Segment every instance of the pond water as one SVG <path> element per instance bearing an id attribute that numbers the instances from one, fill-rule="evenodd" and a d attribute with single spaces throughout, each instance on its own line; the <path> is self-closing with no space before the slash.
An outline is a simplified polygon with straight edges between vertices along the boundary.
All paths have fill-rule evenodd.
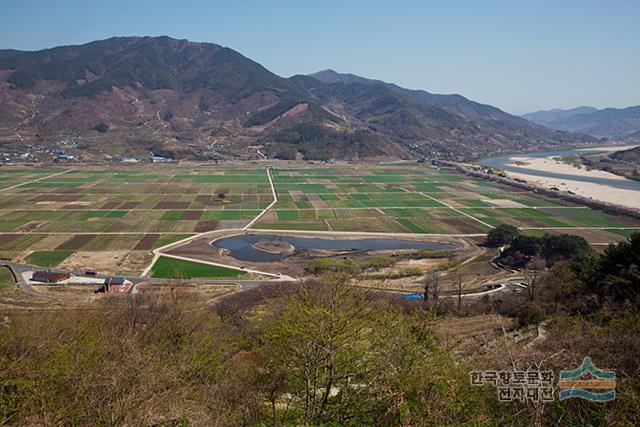
<path id="1" fill-rule="evenodd" d="M 315 249 L 363 251 L 408 249 L 449 250 L 456 249 L 455 245 L 442 243 L 414 241 L 397 239 L 333 239 L 297 237 L 274 235 L 253 235 L 249 234 L 224 238 L 214 241 L 213 246 L 228 250 L 231 257 L 241 260 L 255 262 L 272 262 L 284 259 L 291 255 L 286 253 L 278 254 L 264 252 L 253 247 L 254 244 L 260 241 L 284 241 L 294 246 L 296 250 L 311 250 Z"/>

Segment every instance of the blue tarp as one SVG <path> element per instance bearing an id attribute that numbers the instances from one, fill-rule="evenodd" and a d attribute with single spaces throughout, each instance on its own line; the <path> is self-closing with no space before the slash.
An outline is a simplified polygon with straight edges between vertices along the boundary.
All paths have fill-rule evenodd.
<path id="1" fill-rule="evenodd" d="M 417 293 L 415 294 L 409 294 L 404 296 L 404 299 L 415 300 L 422 299 L 422 295 Z"/>

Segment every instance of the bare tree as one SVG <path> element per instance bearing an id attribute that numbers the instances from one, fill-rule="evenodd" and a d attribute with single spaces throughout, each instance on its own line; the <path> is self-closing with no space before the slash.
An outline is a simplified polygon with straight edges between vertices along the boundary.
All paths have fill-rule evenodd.
<path id="1" fill-rule="evenodd" d="M 461 310 L 462 298 L 463 292 L 466 286 L 464 279 L 464 275 L 462 271 L 457 270 L 453 279 L 453 280 L 457 294 L 458 301 L 457 308 L 458 315 L 460 314 Z"/>
<path id="2" fill-rule="evenodd" d="M 536 289 L 538 284 L 538 280 L 545 267 L 545 263 L 542 259 L 536 258 L 528 263 L 524 269 L 523 272 L 527 285 L 528 295 L 530 301 L 534 301 L 536 294 Z"/>
<path id="3" fill-rule="evenodd" d="M 440 279 L 441 273 L 438 269 L 434 270 L 425 277 L 424 284 L 424 302 L 426 307 L 429 308 L 437 309 L 438 302 L 440 291 Z"/>

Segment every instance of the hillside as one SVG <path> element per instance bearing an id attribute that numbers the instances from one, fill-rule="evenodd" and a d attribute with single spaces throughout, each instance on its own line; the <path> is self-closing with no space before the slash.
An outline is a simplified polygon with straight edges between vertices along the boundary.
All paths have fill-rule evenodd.
<path id="1" fill-rule="evenodd" d="M 563 145 L 590 142 L 595 142 L 594 138 L 583 135 L 575 135 L 548 129 L 507 113 L 495 107 L 470 100 L 458 94 L 447 95 L 430 93 L 426 91 L 407 89 L 394 84 L 353 75 L 338 73 L 333 70 L 325 70 L 309 75 L 326 86 L 313 86 L 312 93 L 321 99 L 328 94 L 352 91 L 361 92 L 365 86 L 369 94 L 378 98 L 376 106 L 387 103 L 392 99 L 397 103 L 401 99 L 404 124 L 409 126 L 404 130 L 412 130 L 414 140 L 419 141 L 419 145 L 426 148 L 426 154 L 443 154 L 456 157 L 472 158 L 487 152 L 520 149 L 529 149 L 552 145 Z M 366 109 L 359 117 L 370 118 L 378 125 L 379 116 L 370 113 L 371 109 Z M 359 105 L 358 98 L 342 100 Z M 397 124 L 396 119 L 386 123 Z M 335 89 L 341 85 L 343 89 Z"/>
<path id="2" fill-rule="evenodd" d="M 637 131 L 627 135 L 624 138 L 620 139 L 626 142 L 639 143 L 640 143 L 640 130 Z"/>
<path id="3" fill-rule="evenodd" d="M 581 107 L 568 110 L 556 109 L 545 111 L 540 111 L 523 115 L 522 117 L 533 122 L 550 128 L 564 131 L 585 133 L 597 137 L 618 138 L 625 138 L 634 133 L 640 132 L 640 106 L 633 106 L 621 109 L 615 108 L 596 109 L 592 107 Z"/>
<path id="4" fill-rule="evenodd" d="M 621 161 L 638 166 L 640 166 L 640 146 L 636 146 L 636 147 L 621 151 L 618 151 L 610 154 L 609 157 L 616 160 Z"/>
<path id="5" fill-rule="evenodd" d="M 33 52 L 0 50 L 0 142 L 5 152 L 20 153 L 30 146 L 30 155 L 45 151 L 58 141 L 80 141 L 78 154 L 90 159 L 108 156 L 161 154 L 176 157 L 201 158 L 258 158 L 264 155 L 291 158 L 300 156 L 311 159 L 407 158 L 428 155 L 457 159 L 475 158 L 488 152 L 594 142 L 593 138 L 548 130 L 490 106 L 477 103 L 458 95 L 438 95 L 405 89 L 388 83 L 328 71 L 314 75 L 283 78 L 229 48 L 210 43 L 197 43 L 165 37 L 118 37 L 77 46 L 65 46 Z"/>

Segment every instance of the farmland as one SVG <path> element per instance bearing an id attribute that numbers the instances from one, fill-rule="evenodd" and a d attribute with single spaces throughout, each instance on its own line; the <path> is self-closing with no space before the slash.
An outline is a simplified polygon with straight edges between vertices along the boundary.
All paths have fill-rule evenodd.
<path id="1" fill-rule="evenodd" d="M 215 168 L 200 166 L 178 168 L 166 167 L 152 168 L 99 168 L 83 167 L 72 169 L 4 167 L 0 171 L 0 192 L 3 202 L 0 208 L 0 254 L 2 258 L 28 262 L 41 266 L 80 267 L 83 256 L 93 258 L 101 253 L 114 259 L 113 266 L 107 273 L 139 273 L 152 258 L 152 250 L 197 233 L 226 228 L 235 228 L 247 223 L 272 201 L 269 185 L 264 169 Z"/>
<path id="2" fill-rule="evenodd" d="M 152 276 L 158 278 L 189 279 L 193 278 L 214 277 L 237 277 L 245 275 L 242 271 L 204 264 L 165 257 L 160 257 L 152 269 Z"/>
<path id="3" fill-rule="evenodd" d="M 274 201 L 264 164 L 220 165 L 195 164 L 107 167 L 76 166 L 69 168 L 3 167 L 0 171 L 0 258 L 62 268 L 92 268 L 91 261 L 101 257 L 113 260 L 102 267 L 108 273 L 139 274 L 153 258 L 153 250 L 187 237 L 214 230 L 243 229 Z M 619 240 L 640 226 L 640 222 L 492 183 L 481 182 L 443 170 L 415 164 L 396 166 L 367 165 L 303 166 L 293 163 L 275 167 L 272 174 L 278 201 L 250 228 L 264 230 L 334 233 L 347 232 L 439 235 L 465 237 L 481 236 L 498 223 L 509 223 L 533 234 L 547 232 L 569 232 L 582 235 L 594 244 Z"/>
<path id="4" fill-rule="evenodd" d="M 351 167 L 285 168 L 274 170 L 273 174 L 279 202 L 254 226 L 259 229 L 284 230 L 314 230 L 330 232 L 363 232 L 462 235 L 482 234 L 497 224 L 506 223 L 528 230 L 574 230 L 571 232 L 589 231 L 598 242 L 606 242 L 619 239 L 622 230 L 639 226 L 637 221 L 616 217 L 580 206 L 491 183 L 475 181 L 447 171 L 415 166 L 375 167 L 360 165 Z"/>

